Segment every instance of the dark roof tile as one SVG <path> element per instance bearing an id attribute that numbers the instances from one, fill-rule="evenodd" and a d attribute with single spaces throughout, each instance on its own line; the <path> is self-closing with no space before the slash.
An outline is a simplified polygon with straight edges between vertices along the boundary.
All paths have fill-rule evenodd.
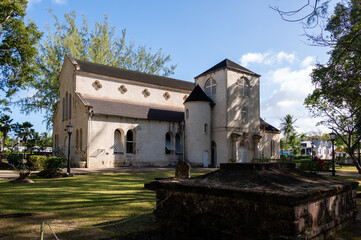
<path id="1" fill-rule="evenodd" d="M 179 80 L 171 78 L 150 74 L 140 72 L 136 71 L 119 68 L 95 63 L 88 62 L 76 59 L 77 64 L 79 68 L 78 70 L 86 72 L 112 77 L 128 80 L 131 80 L 149 84 L 173 88 L 190 91 L 194 88 L 195 84 L 191 82 Z"/>
<path id="2" fill-rule="evenodd" d="M 268 132 L 279 133 L 281 132 L 276 128 L 271 125 L 263 120 L 264 119 L 260 118 L 260 129 Z"/>
<path id="3" fill-rule="evenodd" d="M 226 68 L 237 71 L 246 73 L 257 76 L 261 76 L 251 71 L 228 59 L 226 59 L 215 65 L 209 69 L 194 78 L 197 78 L 208 73 L 214 72 L 217 70 L 221 69 Z"/>
<path id="4" fill-rule="evenodd" d="M 198 84 L 196 86 L 188 97 L 185 101 L 184 103 L 188 102 L 199 101 L 208 102 L 213 103 L 213 102 L 205 93 Z"/>
<path id="5" fill-rule="evenodd" d="M 103 99 L 99 99 L 88 97 L 82 96 L 78 92 L 78 96 L 82 97 L 84 103 L 88 106 L 92 107 L 95 115 L 101 115 L 116 116 L 134 118 L 140 119 L 155 120 L 160 120 L 178 122 L 182 122 L 184 119 L 184 113 L 181 109 L 169 108 L 157 106 L 151 106 L 135 104 L 128 103 Z"/>

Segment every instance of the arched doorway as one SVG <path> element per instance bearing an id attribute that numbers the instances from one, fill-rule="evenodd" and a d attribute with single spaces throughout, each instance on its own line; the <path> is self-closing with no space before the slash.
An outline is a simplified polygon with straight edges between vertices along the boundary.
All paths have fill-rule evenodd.
<path id="1" fill-rule="evenodd" d="M 209 164 L 209 159 L 208 161 L 209 156 L 208 151 L 204 151 L 203 156 L 203 167 L 207 168 Z"/>
<path id="2" fill-rule="evenodd" d="M 248 148 L 245 144 L 241 143 L 238 150 L 238 161 L 236 162 L 244 163 L 248 162 Z"/>
<path id="3" fill-rule="evenodd" d="M 213 141 L 212 140 L 211 147 L 211 167 L 216 167 L 217 165 L 217 154 L 216 143 Z"/>

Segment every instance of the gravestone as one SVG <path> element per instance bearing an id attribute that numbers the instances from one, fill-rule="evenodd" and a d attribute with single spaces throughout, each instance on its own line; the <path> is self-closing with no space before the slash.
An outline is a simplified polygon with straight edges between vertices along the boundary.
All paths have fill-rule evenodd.
<path id="1" fill-rule="evenodd" d="M 175 178 L 180 179 L 187 179 L 191 177 L 191 173 L 190 172 L 191 168 L 190 164 L 184 161 L 180 161 L 177 165 L 175 171 Z"/>

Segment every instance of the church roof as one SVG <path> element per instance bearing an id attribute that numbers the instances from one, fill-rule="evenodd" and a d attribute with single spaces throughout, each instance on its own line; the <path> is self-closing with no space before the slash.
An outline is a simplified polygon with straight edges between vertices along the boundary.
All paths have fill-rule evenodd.
<path id="1" fill-rule="evenodd" d="M 199 101 L 208 102 L 213 103 L 213 101 L 209 98 L 198 84 L 196 86 L 185 101 L 184 103 L 188 102 Z"/>
<path id="2" fill-rule="evenodd" d="M 94 98 L 81 95 L 80 93 L 76 93 L 84 105 L 91 107 L 95 115 L 117 116 L 124 117 L 140 119 L 155 120 L 160 120 L 178 122 L 182 122 L 184 119 L 184 112 L 182 109 L 172 108 L 168 108 L 161 106 L 151 106 L 125 102 Z"/>
<path id="3" fill-rule="evenodd" d="M 246 73 L 252 75 L 258 76 L 259 77 L 260 75 L 255 73 L 240 65 L 228 59 L 224 59 L 224 60 L 197 76 L 194 78 L 197 78 L 201 76 L 209 73 L 214 72 L 221 69 L 226 68 L 239 72 Z"/>
<path id="4" fill-rule="evenodd" d="M 281 132 L 276 128 L 271 125 L 263 120 L 264 119 L 260 118 L 260 129 L 268 132 L 279 133 Z"/>
<path id="5" fill-rule="evenodd" d="M 155 85 L 167 87 L 190 91 L 194 88 L 195 84 L 191 82 L 160 76 L 153 74 L 149 74 L 131 70 L 109 66 L 101 64 L 93 63 L 75 59 L 68 55 L 70 60 L 73 64 L 77 65 L 77 70 L 106 76 L 129 80 Z"/>

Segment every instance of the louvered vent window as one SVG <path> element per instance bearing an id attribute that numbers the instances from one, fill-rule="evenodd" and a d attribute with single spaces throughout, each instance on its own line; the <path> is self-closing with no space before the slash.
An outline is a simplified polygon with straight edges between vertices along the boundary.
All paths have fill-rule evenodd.
<path id="1" fill-rule="evenodd" d="M 121 132 L 119 130 L 115 130 L 114 135 L 114 153 L 122 153 L 124 152 L 122 136 Z"/>

